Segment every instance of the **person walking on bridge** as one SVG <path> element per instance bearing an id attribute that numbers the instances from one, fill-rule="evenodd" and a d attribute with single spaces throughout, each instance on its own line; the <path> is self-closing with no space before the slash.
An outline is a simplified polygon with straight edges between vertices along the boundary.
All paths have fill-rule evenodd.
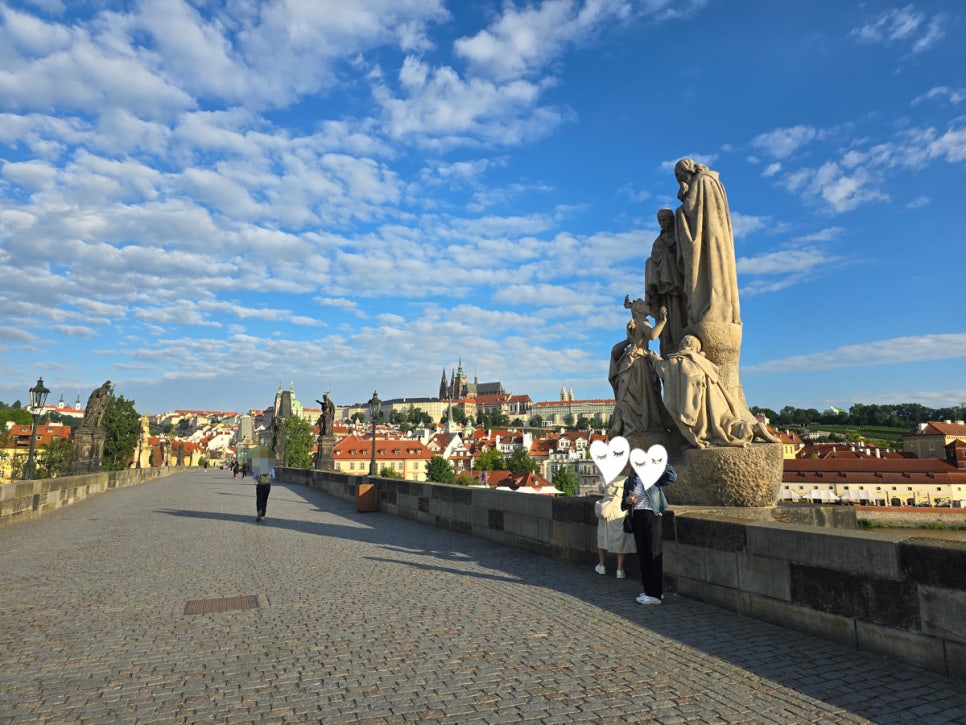
<path id="1" fill-rule="evenodd" d="M 271 483 L 274 469 L 270 472 L 262 472 L 258 474 L 256 481 L 256 522 L 261 522 L 266 515 L 267 502 L 271 488 Z"/>

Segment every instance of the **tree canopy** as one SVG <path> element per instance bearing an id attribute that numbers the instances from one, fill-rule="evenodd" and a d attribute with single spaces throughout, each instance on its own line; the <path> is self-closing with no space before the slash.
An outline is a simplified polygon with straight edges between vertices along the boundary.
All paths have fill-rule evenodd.
<path id="1" fill-rule="evenodd" d="M 455 483 L 456 477 L 453 468 L 450 462 L 442 456 L 437 455 L 430 459 L 427 466 L 427 480 L 435 482 L 446 483 Z"/>
<path id="2" fill-rule="evenodd" d="M 286 419 L 283 424 L 283 433 L 285 437 L 284 452 L 284 465 L 291 468 L 310 469 L 313 463 L 312 458 L 313 439 L 311 427 L 302 417 L 294 416 Z"/>
<path id="3" fill-rule="evenodd" d="M 117 471 L 126 468 L 133 458 L 141 428 L 141 415 L 135 410 L 135 401 L 126 399 L 123 395 L 117 396 L 112 394 L 107 397 L 104 413 L 101 423 L 105 433 L 105 440 L 102 459 L 104 469 L 108 471 Z"/>
<path id="4" fill-rule="evenodd" d="M 480 454 L 474 462 L 474 468 L 477 470 L 506 470 L 506 463 L 502 452 L 494 448 Z"/>
<path id="5" fill-rule="evenodd" d="M 553 475 L 552 483 L 567 496 L 574 496 L 578 495 L 579 489 L 579 479 L 575 471 L 568 466 L 563 466 Z"/>
<path id="6" fill-rule="evenodd" d="M 785 405 L 778 413 L 772 409 L 755 406 L 750 409 L 755 414 L 763 413 L 772 425 L 781 426 L 837 425 L 874 426 L 912 429 L 919 423 L 930 421 L 955 420 L 963 420 L 966 410 L 964 404 L 942 408 L 931 408 L 915 403 L 891 404 L 870 404 L 854 403 L 847 412 L 830 409 L 821 412 L 814 408 L 803 409 Z"/>

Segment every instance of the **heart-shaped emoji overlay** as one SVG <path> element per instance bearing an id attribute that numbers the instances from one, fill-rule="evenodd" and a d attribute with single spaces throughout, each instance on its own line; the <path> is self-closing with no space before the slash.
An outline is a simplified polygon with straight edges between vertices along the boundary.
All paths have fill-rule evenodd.
<path id="1" fill-rule="evenodd" d="M 606 443 L 601 440 L 595 440 L 590 447 L 590 452 L 593 460 L 603 477 L 607 485 L 621 474 L 628 462 L 630 447 L 628 442 L 624 437 L 618 436 Z"/>
<path id="2" fill-rule="evenodd" d="M 631 466 L 643 483 L 645 490 L 654 485 L 665 471 L 668 460 L 668 455 L 665 447 L 659 444 L 655 444 L 646 451 L 639 448 L 633 449 L 630 454 Z"/>

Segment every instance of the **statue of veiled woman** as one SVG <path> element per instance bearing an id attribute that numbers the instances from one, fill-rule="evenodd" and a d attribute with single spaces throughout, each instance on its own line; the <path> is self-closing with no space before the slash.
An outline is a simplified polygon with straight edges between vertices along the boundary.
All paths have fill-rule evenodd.
<path id="1" fill-rule="evenodd" d="M 688 302 L 687 324 L 694 332 L 705 324 L 741 324 L 732 224 L 726 193 L 717 173 L 689 158 L 684 158 L 676 163 L 674 174 L 679 183 L 678 197 L 682 203 L 675 214 L 675 232 L 678 259 L 683 276 L 683 290 Z"/>

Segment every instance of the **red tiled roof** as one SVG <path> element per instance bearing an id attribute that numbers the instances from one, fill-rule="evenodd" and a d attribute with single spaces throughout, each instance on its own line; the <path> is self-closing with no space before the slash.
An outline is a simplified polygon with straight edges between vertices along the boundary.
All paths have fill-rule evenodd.
<path id="1" fill-rule="evenodd" d="M 430 460 L 435 454 L 419 441 L 408 439 L 388 439 L 376 437 L 376 458 L 381 461 L 392 460 Z M 372 438 L 350 435 L 337 442 L 333 449 L 333 458 L 339 460 L 358 461 L 371 459 L 372 445 Z"/>
<path id="2" fill-rule="evenodd" d="M 922 430 L 916 429 L 904 435 L 903 437 L 922 435 L 932 435 L 957 436 L 966 437 L 966 424 L 960 423 L 931 421 L 926 423 Z"/>

